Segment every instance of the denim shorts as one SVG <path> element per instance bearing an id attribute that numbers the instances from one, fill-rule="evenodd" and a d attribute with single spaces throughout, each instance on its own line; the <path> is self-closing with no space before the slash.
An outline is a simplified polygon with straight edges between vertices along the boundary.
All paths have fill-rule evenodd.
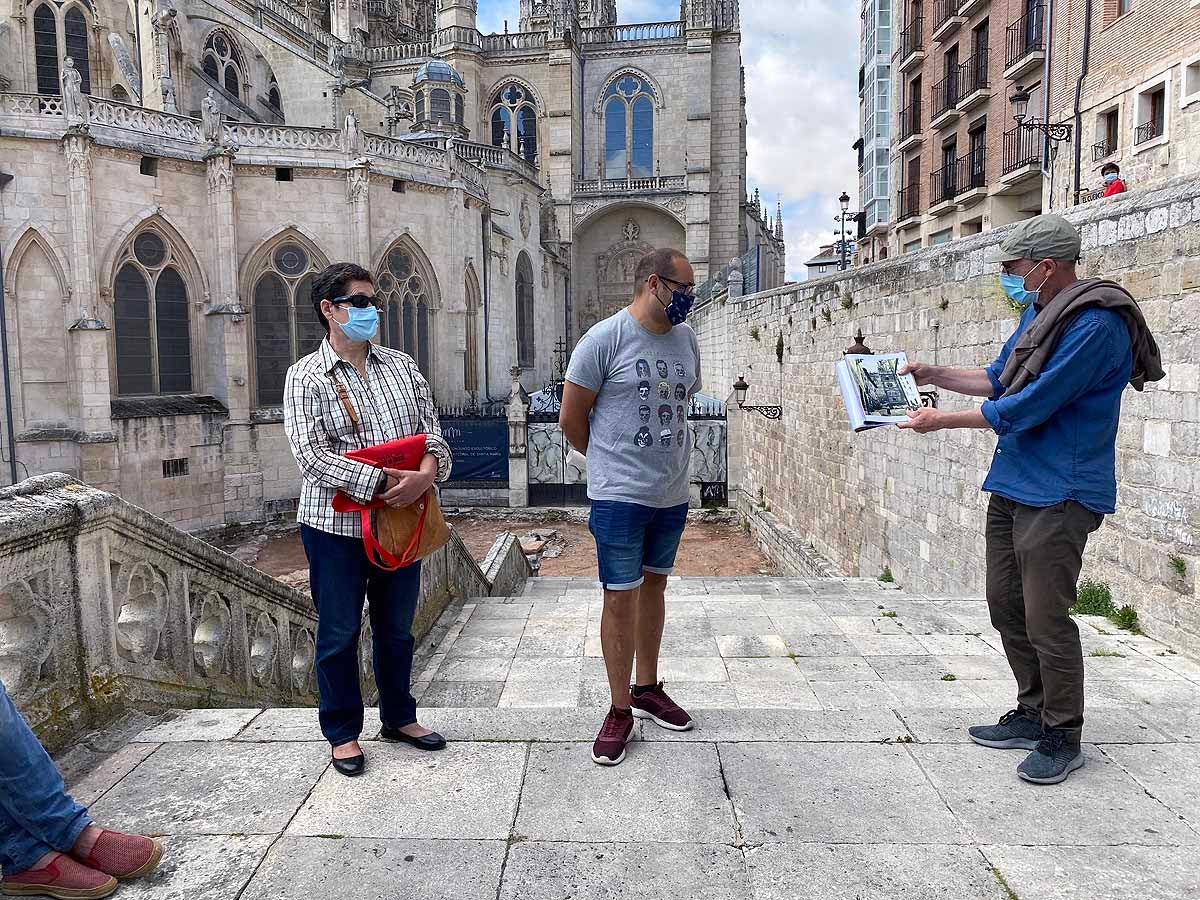
<path id="1" fill-rule="evenodd" d="M 667 576 L 673 571 L 676 555 L 686 523 L 688 504 L 659 509 L 626 502 L 593 500 L 591 506 L 589 528 L 596 541 L 600 582 L 606 590 L 633 590 L 644 582 L 644 571 Z"/>

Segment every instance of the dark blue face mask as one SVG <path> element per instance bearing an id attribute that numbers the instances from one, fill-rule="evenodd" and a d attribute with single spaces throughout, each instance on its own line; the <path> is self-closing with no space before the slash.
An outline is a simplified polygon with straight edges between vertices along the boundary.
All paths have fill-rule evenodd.
<path id="1" fill-rule="evenodd" d="M 695 303 L 695 296 L 676 290 L 672 292 L 670 303 L 665 304 L 655 295 L 656 299 L 663 308 L 671 325 L 676 326 L 685 322 Z"/>

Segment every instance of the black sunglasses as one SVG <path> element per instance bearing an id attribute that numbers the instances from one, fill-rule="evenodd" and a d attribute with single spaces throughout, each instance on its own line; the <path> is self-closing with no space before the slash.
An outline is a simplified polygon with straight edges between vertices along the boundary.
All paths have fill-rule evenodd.
<path id="1" fill-rule="evenodd" d="M 342 296 L 331 298 L 329 302 L 335 306 L 345 304 L 349 304 L 358 309 L 366 309 L 372 307 L 379 309 L 379 303 L 375 297 L 363 294 L 356 294 L 354 295 Z"/>
<path id="2" fill-rule="evenodd" d="M 694 283 L 683 282 L 655 272 L 662 281 L 677 285 L 683 292 L 690 295 L 694 293 L 696 286 Z"/>

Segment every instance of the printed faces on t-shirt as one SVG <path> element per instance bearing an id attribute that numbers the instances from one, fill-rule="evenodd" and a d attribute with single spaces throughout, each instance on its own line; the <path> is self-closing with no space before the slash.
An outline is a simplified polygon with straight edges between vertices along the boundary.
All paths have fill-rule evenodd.
<path id="1" fill-rule="evenodd" d="M 681 359 L 646 359 L 638 358 L 634 365 L 637 378 L 635 391 L 630 400 L 630 414 L 636 425 L 631 432 L 635 446 L 640 449 L 656 448 L 663 450 L 682 447 L 687 439 L 687 402 L 691 386 L 695 383 L 695 376 Z"/>

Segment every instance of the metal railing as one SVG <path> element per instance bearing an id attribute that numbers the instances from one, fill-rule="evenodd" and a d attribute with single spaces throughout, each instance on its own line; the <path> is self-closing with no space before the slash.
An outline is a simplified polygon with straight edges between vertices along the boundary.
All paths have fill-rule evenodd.
<path id="1" fill-rule="evenodd" d="M 916 99 L 901 111 L 900 136 L 902 141 L 920 133 L 922 129 L 921 118 L 921 99 Z"/>
<path id="2" fill-rule="evenodd" d="M 1018 125 L 1003 134 L 1002 173 L 1006 175 L 1024 167 L 1032 165 L 1040 165 L 1043 151 L 1043 136 L 1038 130 Z"/>
<path id="3" fill-rule="evenodd" d="M 937 118 L 943 114 L 955 108 L 959 98 L 959 72 L 956 65 L 953 70 L 940 82 L 933 86 L 933 118 Z"/>
<path id="4" fill-rule="evenodd" d="M 1138 126 L 1135 130 L 1134 141 L 1135 145 L 1140 145 L 1161 136 L 1164 132 L 1164 120 L 1152 120 Z"/>
<path id="5" fill-rule="evenodd" d="M 933 172 L 930 176 L 930 205 L 935 206 L 951 200 L 957 193 L 956 182 L 957 162 L 952 162 L 940 169 Z"/>
<path id="6" fill-rule="evenodd" d="M 914 54 L 924 49 L 924 17 L 917 17 L 901 32 L 901 52 L 900 57 L 901 61 L 906 60 Z"/>
<path id="7" fill-rule="evenodd" d="M 898 219 L 903 220 L 914 218 L 921 214 L 920 201 L 920 184 L 914 183 L 900 189 L 898 195 Z"/>
<path id="8" fill-rule="evenodd" d="M 1044 34 L 1045 6 L 1040 3 L 1006 29 L 1006 46 L 1007 50 L 1005 68 L 1011 68 L 1032 53 L 1045 51 Z"/>
<path id="9" fill-rule="evenodd" d="M 964 156 L 957 159 L 955 164 L 957 168 L 955 179 L 957 193 L 961 194 L 974 189 L 987 187 L 986 166 L 986 146 L 981 146 L 972 150 Z"/>
<path id="10" fill-rule="evenodd" d="M 1093 157 L 1093 161 L 1099 161 L 1115 153 L 1117 148 L 1115 142 L 1110 143 L 1107 139 L 1093 145 L 1092 149 Z"/>
<path id="11" fill-rule="evenodd" d="M 958 6 L 961 4 L 961 0 L 936 0 L 935 4 L 934 23 L 934 30 L 936 31 L 942 27 L 948 20 L 955 17 Z"/>
<path id="12" fill-rule="evenodd" d="M 976 54 L 961 64 L 959 68 L 959 82 L 960 92 L 959 101 L 980 90 L 985 90 L 989 88 L 989 55 L 987 49 L 980 49 Z"/>
<path id="13" fill-rule="evenodd" d="M 593 44 L 641 41 L 655 41 L 681 39 L 684 37 L 682 21 L 656 23 L 621 25 L 586 28 L 581 30 L 581 43 L 585 45 Z"/>
<path id="14" fill-rule="evenodd" d="M 576 194 L 591 194 L 595 195 L 612 194 L 635 194 L 651 192 L 681 192 L 686 186 L 686 176 L 682 175 L 643 178 L 586 180 L 576 180 L 574 190 Z"/>

